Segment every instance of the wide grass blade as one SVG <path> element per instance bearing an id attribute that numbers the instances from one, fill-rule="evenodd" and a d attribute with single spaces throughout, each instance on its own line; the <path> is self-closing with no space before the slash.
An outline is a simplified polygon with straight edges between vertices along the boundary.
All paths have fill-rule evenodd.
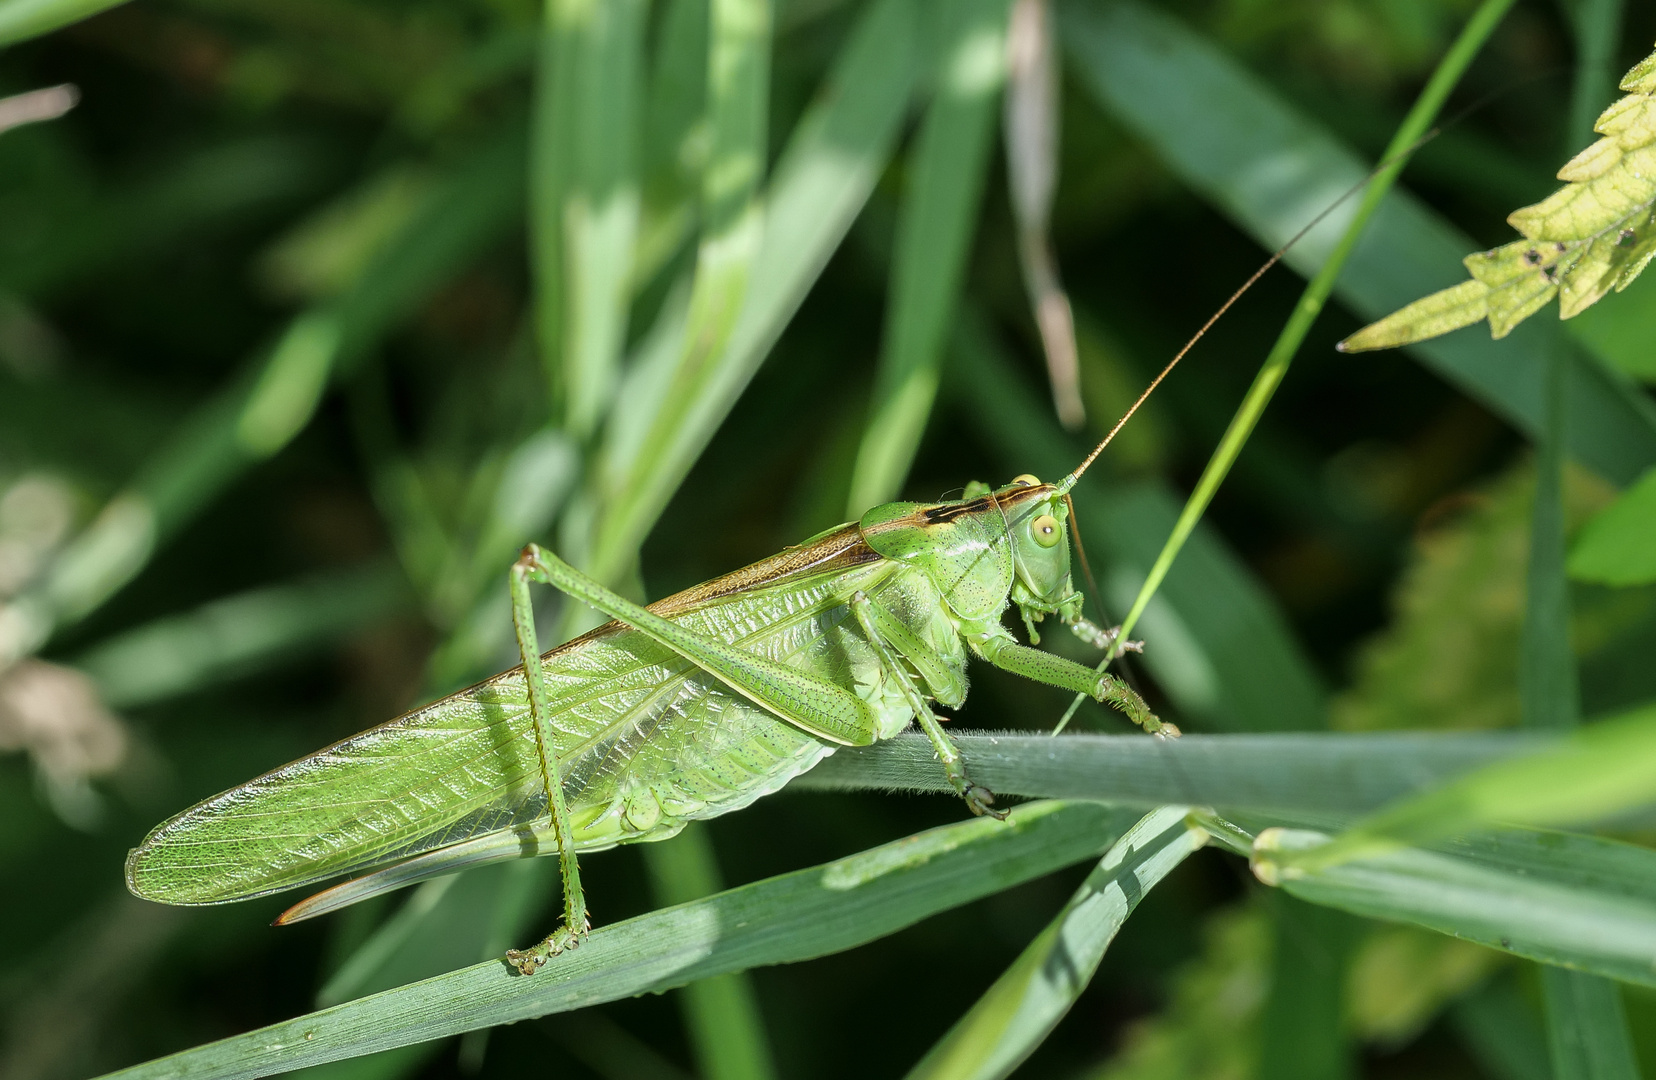
<path id="1" fill-rule="evenodd" d="M 1281 245 L 1369 171 L 1354 153 L 1217 48 L 1169 17 L 1138 4 L 1120 1 L 1096 5 L 1071 2 L 1060 6 L 1062 35 L 1078 74 L 1100 103 L 1155 149 L 1172 171 L 1270 249 Z M 1412 197 L 1395 189 L 1378 211 L 1363 244 L 1353 252 L 1333 294 L 1362 318 L 1377 319 L 1425 293 L 1462 280 L 1461 256 L 1478 245 Z M 1411 354 L 1524 432 L 1537 433 L 1544 424 L 1542 367 L 1551 329 L 1524 328 L 1498 344 L 1475 334 L 1453 335 L 1412 347 Z M 1571 351 L 1570 454 L 1616 482 L 1629 482 L 1656 460 L 1656 410 L 1619 379 Z M 1287 264 L 1309 277 L 1323 264 L 1352 212 L 1337 209 L 1284 257 Z"/>
<path id="2" fill-rule="evenodd" d="M 1411 923 L 1535 960 L 1628 981 L 1656 986 L 1656 901 L 1648 886 L 1656 877 L 1656 851 L 1624 843 L 1565 833 L 1511 830 L 1490 837 L 1459 841 L 1440 850 L 1413 848 L 1394 850 L 1322 869 L 1305 871 L 1276 864 L 1279 855 L 1326 844 L 1326 834 L 1273 828 L 1260 835 L 1252 850 L 1256 875 L 1302 899 L 1375 918 Z"/>
<path id="3" fill-rule="evenodd" d="M 953 735 L 978 782 L 999 793 L 1041 797 L 1088 798 L 1141 807 L 1183 803 L 1294 816 L 1309 814 L 1343 818 L 1387 803 L 1402 794 L 1430 788 L 1472 768 L 1550 745 L 1548 737 L 1510 733 L 1452 733 L 1187 735 L 1172 741 L 1137 735 L 1050 735 L 961 733 Z M 926 738 L 911 732 L 866 748 L 843 748 L 792 784 L 788 790 L 861 790 L 950 791 Z"/>
<path id="4" fill-rule="evenodd" d="M 1004 72 L 1008 0 L 968 0 L 944 6 L 932 97 L 910 158 L 906 189 L 898 223 L 889 304 L 871 411 L 853 470 L 847 517 L 855 518 L 874 505 L 895 499 L 909 470 L 935 400 L 945 348 L 978 218 Z"/>
<path id="5" fill-rule="evenodd" d="M 629 439 L 610 438 L 604 463 L 605 517 L 597 526 L 589 568 L 601 580 L 615 580 L 631 566 L 648 525 L 636 535 L 614 533 L 615 523 L 637 495 L 674 467 L 672 445 L 725 364 L 728 345 L 747 292 L 765 232 L 765 204 L 759 193 L 766 162 L 772 12 L 768 0 L 710 0 L 706 96 L 710 149 L 702 178 L 700 202 L 703 226 L 686 312 L 672 368 L 658 373 L 648 416 L 622 421 Z M 628 400 L 629 411 L 640 411 L 643 400 Z M 676 488 L 684 473 L 674 471 L 671 481 Z M 672 490 L 661 492 L 663 505 Z"/>
<path id="6" fill-rule="evenodd" d="M 1101 853 L 1130 823 L 1130 816 L 1093 803 L 1044 802 L 1015 809 L 1006 824 L 980 818 L 936 829 L 827 864 L 771 878 L 699 901 L 594 929 L 588 941 L 532 977 L 515 976 L 503 962 L 484 963 L 108 1074 L 125 1080 L 227 1080 L 257 1077 L 673 987 L 727 972 L 810 959 L 873 941 L 929 916 Z"/>
<path id="7" fill-rule="evenodd" d="M 1358 824 L 1326 846 L 1284 857 L 1282 865 L 1310 870 L 1416 843 L 1423 843 L 1499 824 L 1558 826 L 1587 823 L 1656 801 L 1656 705 L 1648 705 L 1616 718 L 1589 725 L 1534 754 L 1486 766 L 1441 787 L 1398 804 Z"/>
<path id="8" fill-rule="evenodd" d="M 1207 833 L 1187 821 L 1188 808 L 1168 805 L 1147 815 L 1114 844 L 1056 917 L 908 1075 L 909 1080 L 994 1080 L 1009 1075 L 1032 1053 L 1064 1017 L 1091 980 L 1113 938 L 1147 892 L 1206 842 Z"/>
<path id="9" fill-rule="evenodd" d="M 531 198 L 535 235 L 534 252 L 543 358 L 560 374 L 566 429 L 579 441 L 594 431 L 613 386 L 626 331 L 631 288 L 632 256 L 639 218 L 638 117 L 646 13 L 643 0 L 608 0 L 597 5 L 578 0 L 554 0 L 546 5 L 546 41 L 541 50 Z"/>
<path id="10" fill-rule="evenodd" d="M 1621 991 L 1615 982 L 1599 976 L 1552 966 L 1542 969 L 1542 984 L 1548 1016 L 1549 1044 L 1553 1080 L 1638 1080 L 1640 1075 L 1629 1035 Z"/>
<path id="11" fill-rule="evenodd" d="M 861 14 L 829 75 L 822 96 L 802 117 L 774 170 L 764 199 L 764 232 L 742 308 L 722 352 L 698 371 L 692 396 L 672 409 L 670 423 L 656 418 L 635 459 L 625 464 L 628 479 L 615 491 L 597 531 L 589 571 L 599 578 L 611 578 L 631 563 L 637 547 L 769 351 L 864 204 L 888 158 L 918 74 L 917 14 L 912 0 L 878 0 Z"/>

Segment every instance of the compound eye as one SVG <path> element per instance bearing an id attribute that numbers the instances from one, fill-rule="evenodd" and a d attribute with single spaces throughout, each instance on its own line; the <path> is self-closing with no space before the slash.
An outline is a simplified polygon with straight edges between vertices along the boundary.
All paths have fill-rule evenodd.
<path id="1" fill-rule="evenodd" d="M 1032 534 L 1037 544 L 1043 547 L 1050 548 L 1055 546 L 1059 542 L 1061 535 L 1059 522 L 1052 515 L 1042 515 L 1033 521 L 1031 527 Z"/>
<path id="2" fill-rule="evenodd" d="M 1027 487 L 1032 487 L 1039 486 L 1041 483 L 1038 478 L 1031 474 L 1021 474 L 1013 479 L 1012 484 Z"/>

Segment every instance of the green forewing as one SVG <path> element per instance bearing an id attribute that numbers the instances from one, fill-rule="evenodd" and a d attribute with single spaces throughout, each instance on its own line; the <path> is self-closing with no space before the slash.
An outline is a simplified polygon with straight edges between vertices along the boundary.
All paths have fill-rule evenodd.
<path id="1" fill-rule="evenodd" d="M 128 885 L 139 896 L 176 904 L 220 903 L 298 887 L 507 829 L 526 829 L 546 812 L 521 667 L 309 756 L 189 809 L 155 829 L 127 860 Z M 579 849 L 671 835 L 688 820 L 733 810 L 775 790 L 828 753 L 831 747 L 763 710 L 636 630 L 612 624 L 545 654 L 557 753 Z M 925 607 L 923 577 L 871 552 L 852 525 L 652 606 L 653 611 L 700 631 L 855 688 L 880 707 L 887 729 L 908 724 L 907 714 L 848 618 L 845 602 L 854 591 L 900 594 L 908 608 Z"/>

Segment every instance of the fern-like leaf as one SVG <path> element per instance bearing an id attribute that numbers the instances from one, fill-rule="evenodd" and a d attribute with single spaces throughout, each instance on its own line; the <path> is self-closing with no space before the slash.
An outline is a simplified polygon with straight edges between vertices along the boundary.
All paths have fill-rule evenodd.
<path id="1" fill-rule="evenodd" d="M 1656 256 L 1656 56 L 1655 52 L 1633 68 L 1619 85 L 1628 94 L 1603 112 L 1594 127 L 1602 137 L 1567 163 L 1557 175 L 1568 184 L 1540 203 L 1515 211 L 1507 219 L 1526 239 L 1465 257 L 1470 280 L 1415 302 L 1366 327 L 1339 344 L 1339 350 L 1349 352 L 1396 347 L 1422 341 L 1488 318 L 1493 338 L 1500 338 L 1558 296 L 1561 318 L 1569 319 L 1592 305 L 1612 289 L 1624 290 Z"/>

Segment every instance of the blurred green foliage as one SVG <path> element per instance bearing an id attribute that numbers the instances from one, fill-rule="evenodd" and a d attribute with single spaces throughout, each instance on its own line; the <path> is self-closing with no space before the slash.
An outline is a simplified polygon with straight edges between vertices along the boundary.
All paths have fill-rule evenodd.
<path id="1" fill-rule="evenodd" d="M 550 860 L 491 868 L 292 929 L 268 928 L 283 899 L 184 911 L 133 901 L 120 881 L 124 851 L 168 813 L 513 662 L 504 570 L 519 544 L 538 539 L 632 594 L 654 599 L 783 548 L 878 498 L 940 498 L 971 481 L 1069 470 L 1164 361 L 1263 258 L 1368 169 L 1475 4 L 1398 0 L 1053 3 L 1047 69 L 1006 62 L 1016 3 L 915 0 L 403 0 L 140 0 L 126 5 L 0 0 L 0 96 L 71 84 L 79 93 L 0 131 L 0 910 L 0 1076 L 29 1080 L 90 1076 L 484 960 L 549 928 L 557 893 Z M 1649 281 L 1609 298 L 1564 329 L 1525 325 L 1498 346 L 1467 331 L 1403 355 L 1337 356 L 1331 345 L 1361 324 L 1459 276 L 1459 255 L 1505 238 L 1504 213 L 1539 197 L 1656 31 L 1647 5 L 1518 2 L 1454 92 L 1444 133 L 1421 150 L 1369 228 L 1235 470 L 1139 625 L 1148 652 L 1131 674 L 1189 732 L 1498 728 L 1518 723 L 1536 491 L 1529 438 L 1569 454 L 1556 523 L 1575 535 L 1562 656 L 1589 718 L 1656 700 L 1646 520 L 1656 441 Z M 1567 1079 L 1560 1033 L 1616 1054 L 1622 1028 L 1569 1027 L 1571 1002 L 1621 1001 L 1646 1075 L 1656 1074 L 1656 993 L 1603 981 L 1560 988 L 1503 952 L 1267 891 L 1235 856 L 1210 850 L 1161 873 L 1019 1075 L 1119 1078 L 1447 1075 Z M 316 1068 L 331 1080 L 553 1071 L 569 1077 L 900 1075 L 930 1050 L 1081 890 L 1076 866 L 980 896 L 849 952 Z M 1215 328 L 1075 492 L 1104 607 L 1120 617 L 1299 291 L 1338 237 L 1338 214 Z M 707 825 L 693 850 L 601 853 L 582 863 L 601 926 L 957 822 L 951 799 L 798 791 Z M 1526 835 L 1424 855 L 1588 890 L 1644 847 Z M 977 670 L 962 726 L 1046 730 L 1065 695 Z M 1085 431 L 1065 434 L 1052 405 L 1045 298 L 1072 321 Z M 1007 92 L 1038 102 L 1047 87 L 1053 138 L 1010 138 Z M 1548 358 L 1568 374 L 1567 422 L 1549 414 Z M 1072 860 L 1108 847 L 1115 825 L 1067 839 Z M 1606 827 L 1647 846 L 1651 819 L 1630 813 Z M 1283 750 L 1282 783 L 1327 759 Z M 1337 831 L 1351 808 L 1297 825 Z M 565 632 L 587 618 L 547 602 Z"/>

